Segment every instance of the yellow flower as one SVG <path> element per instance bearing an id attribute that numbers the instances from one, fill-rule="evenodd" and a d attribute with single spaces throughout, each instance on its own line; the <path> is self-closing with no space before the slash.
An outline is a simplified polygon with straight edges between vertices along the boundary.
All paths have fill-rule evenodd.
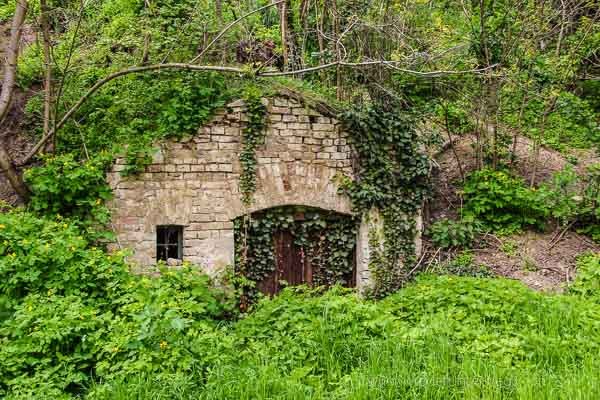
<path id="1" fill-rule="evenodd" d="M 100 205 L 101 203 L 101 199 L 97 199 L 95 203 L 96 205 Z"/>
<path id="2" fill-rule="evenodd" d="M 164 350 L 168 345 L 169 344 L 165 341 L 161 341 L 160 344 L 160 348 Z"/>
<path id="3" fill-rule="evenodd" d="M 4 229 L 5 227 L 5 225 L 4 224 L 0 224 L 0 229 Z"/>

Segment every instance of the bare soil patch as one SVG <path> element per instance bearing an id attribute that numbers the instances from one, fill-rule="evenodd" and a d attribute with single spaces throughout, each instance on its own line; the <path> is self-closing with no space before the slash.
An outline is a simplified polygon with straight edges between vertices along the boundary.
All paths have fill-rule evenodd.
<path id="1" fill-rule="evenodd" d="M 473 252 L 475 263 L 485 265 L 500 276 L 520 280 L 533 289 L 545 291 L 561 291 L 574 277 L 576 273 L 575 263 L 577 256 L 587 251 L 600 251 L 600 247 L 585 236 L 572 232 L 566 232 L 556 244 L 557 231 L 544 233 L 529 231 L 521 234 L 500 238 L 488 235 Z M 434 157 L 437 164 L 433 177 L 433 195 L 425 212 L 425 226 L 441 218 L 455 219 L 459 217 L 462 199 L 457 189 L 462 185 L 457 160 L 450 146 Z M 541 148 L 535 185 L 550 180 L 553 174 L 561 170 L 569 163 L 563 154 L 548 148 Z M 515 169 L 526 181 L 530 180 L 533 161 L 531 156 L 533 144 L 529 138 L 519 136 L 515 147 L 516 151 Z M 474 153 L 475 136 L 466 136 L 454 142 L 454 148 L 460 160 L 463 171 L 467 174 L 476 168 Z M 577 157 L 578 163 L 573 168 L 579 173 L 584 173 L 587 166 L 600 161 L 598 154 L 592 150 L 573 150 L 570 155 Z"/>
<path id="2" fill-rule="evenodd" d="M 574 278 L 576 271 L 576 258 L 581 254 L 588 251 L 600 251 L 599 247 L 588 238 L 573 232 L 568 232 L 556 242 L 557 232 L 540 233 L 540 232 L 527 231 L 521 234 L 499 238 L 486 236 L 487 247 L 473 250 L 474 263 L 485 265 L 498 275 L 514 279 L 518 279 L 533 289 L 544 291 L 562 291 Z"/>

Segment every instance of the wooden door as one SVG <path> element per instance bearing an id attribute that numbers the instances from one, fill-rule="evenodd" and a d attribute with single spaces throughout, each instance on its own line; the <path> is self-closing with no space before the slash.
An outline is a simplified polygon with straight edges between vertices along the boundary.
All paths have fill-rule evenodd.
<path id="1" fill-rule="evenodd" d="M 270 295 L 275 294 L 283 288 L 282 281 L 288 286 L 307 284 L 312 284 L 312 273 L 309 262 L 304 255 L 301 247 L 297 246 L 294 242 L 294 238 L 290 231 L 282 230 L 274 233 L 274 252 L 276 268 L 272 274 L 259 283 L 258 287 L 262 292 Z"/>

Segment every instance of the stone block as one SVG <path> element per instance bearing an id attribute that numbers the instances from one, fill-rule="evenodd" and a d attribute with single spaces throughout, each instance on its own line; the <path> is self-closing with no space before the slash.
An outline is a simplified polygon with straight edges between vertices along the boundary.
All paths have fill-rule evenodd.
<path id="1" fill-rule="evenodd" d="M 224 172 L 233 172 L 233 165 L 230 163 L 226 164 L 219 164 L 218 170 Z"/>
<path id="2" fill-rule="evenodd" d="M 219 147 L 219 143 L 215 142 L 209 142 L 205 143 L 197 143 L 196 145 L 196 149 L 199 151 L 213 150 L 217 150 Z"/>
<path id="3" fill-rule="evenodd" d="M 312 126 L 311 126 L 313 130 L 318 131 L 334 131 L 335 127 L 333 124 L 315 123 L 313 123 Z"/>
<path id="4" fill-rule="evenodd" d="M 274 106 L 270 106 L 266 109 L 271 113 L 276 114 L 288 114 L 291 112 L 289 107 L 282 107 Z"/>
<path id="5" fill-rule="evenodd" d="M 289 103 L 288 99 L 275 97 L 272 101 L 273 105 L 277 107 L 289 107 L 290 104 Z"/>
<path id="6" fill-rule="evenodd" d="M 212 136 L 211 139 L 214 142 L 237 142 L 239 141 L 239 137 L 233 136 L 220 135 L 216 136 Z"/>

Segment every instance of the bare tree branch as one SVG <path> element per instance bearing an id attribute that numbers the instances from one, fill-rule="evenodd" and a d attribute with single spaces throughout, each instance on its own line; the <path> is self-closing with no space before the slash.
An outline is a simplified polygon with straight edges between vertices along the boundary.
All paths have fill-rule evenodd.
<path id="1" fill-rule="evenodd" d="M 287 0 L 278 0 L 278 1 L 271 3 L 249 12 L 243 15 L 226 26 L 206 47 L 195 57 L 188 63 L 193 64 L 200 60 L 205 53 L 210 49 L 212 45 L 220 39 L 227 31 L 240 22 L 246 18 L 252 15 L 270 7 L 284 3 Z"/>
<path id="2" fill-rule="evenodd" d="M 27 164 L 41 149 L 47 141 L 54 135 L 57 130 L 61 128 L 74 113 L 80 108 L 83 103 L 99 89 L 109 82 L 119 77 L 130 74 L 151 71 L 170 69 L 190 70 L 199 71 L 216 71 L 243 74 L 245 72 L 238 68 L 231 67 L 209 66 L 200 66 L 191 64 L 175 63 L 168 63 L 166 64 L 160 64 L 128 68 L 114 73 L 98 81 L 79 99 L 55 125 L 47 134 L 42 137 L 38 143 L 34 146 L 23 160 L 21 165 Z"/>
<path id="3" fill-rule="evenodd" d="M 61 128 L 72 115 L 82 106 L 85 101 L 104 85 L 117 78 L 128 74 L 160 70 L 169 69 L 176 69 L 192 71 L 216 71 L 221 72 L 243 74 L 247 72 L 239 68 L 222 66 L 201 66 L 193 64 L 175 63 L 167 63 L 144 66 L 132 67 L 114 73 L 96 82 L 67 112 L 51 131 L 46 135 L 36 144 L 22 161 L 22 165 L 28 163 L 40 150 L 44 144 L 57 130 Z M 370 61 L 358 63 L 338 62 L 334 62 L 318 66 L 295 71 L 279 72 L 267 72 L 254 74 L 257 77 L 270 77 L 301 74 L 320 70 L 337 66 L 349 67 L 353 68 L 360 67 L 365 67 L 377 65 L 392 66 L 398 62 L 382 60 L 384 61 Z M 461 71 L 438 71 L 424 72 L 408 70 L 397 67 L 393 69 L 404 72 L 426 77 L 435 77 L 443 75 L 454 74 L 477 73 L 497 67 L 497 63 L 487 67 L 478 69 Z"/>
<path id="4" fill-rule="evenodd" d="M 354 63 L 341 61 L 337 61 L 317 66 L 295 71 L 275 72 L 267 72 L 259 74 L 259 76 L 268 77 L 295 75 L 316 71 L 337 66 L 349 67 L 353 68 L 380 65 L 392 68 L 395 70 L 406 73 L 424 77 L 437 77 L 446 75 L 450 75 L 474 73 L 480 73 L 497 67 L 500 64 L 494 64 L 483 68 L 467 70 L 440 70 L 424 72 L 401 68 L 396 66 L 401 62 L 394 61 L 381 60 L 377 61 L 370 61 Z"/>

